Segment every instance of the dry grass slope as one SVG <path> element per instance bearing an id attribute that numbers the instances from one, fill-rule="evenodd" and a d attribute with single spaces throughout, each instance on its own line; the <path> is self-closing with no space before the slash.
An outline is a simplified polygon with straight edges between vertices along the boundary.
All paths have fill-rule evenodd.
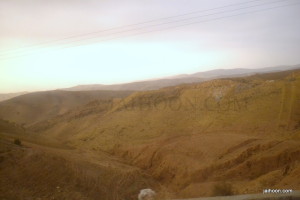
<path id="1" fill-rule="evenodd" d="M 116 99 L 107 101 L 99 100 L 70 110 L 62 115 L 36 123 L 28 128 L 38 134 L 51 139 L 55 139 L 78 149 L 98 154 L 105 152 L 111 156 L 115 156 L 125 161 L 128 165 L 137 167 L 148 174 L 165 187 L 177 198 L 187 198 L 213 195 L 214 185 L 226 181 L 231 184 L 234 194 L 253 193 L 261 192 L 263 188 L 285 188 L 300 189 L 300 70 L 293 71 L 273 73 L 240 78 L 229 78 L 209 81 L 196 84 L 189 84 L 152 91 L 146 91 L 134 93 L 122 99 Z"/>
<path id="2" fill-rule="evenodd" d="M 27 94 L 10 99 L 6 101 L 0 102 L 0 118 L 2 118 L 20 124 L 28 125 L 54 117 L 58 115 L 63 114 L 70 110 L 75 108 L 78 106 L 86 104 L 94 100 L 101 99 L 122 98 L 127 96 L 133 92 L 131 91 L 75 91 L 77 92 L 54 90 L 56 91 L 36 92 Z"/>
<path id="3" fill-rule="evenodd" d="M 106 151 L 123 158 L 131 164 L 139 167 L 147 171 L 157 180 L 165 185 L 179 197 L 189 197 L 208 196 L 212 194 L 213 186 L 220 181 L 227 180 L 233 185 L 236 193 L 260 192 L 264 187 L 291 187 L 299 190 L 300 153 L 299 136 L 300 112 L 299 104 L 300 92 L 300 71 L 292 71 L 252 76 L 245 78 L 231 78 L 209 81 L 204 83 L 171 87 L 155 91 L 138 92 L 107 106 L 102 103 L 90 105 L 89 109 L 96 111 L 85 114 L 87 107 L 82 107 L 61 118 L 38 124 L 32 127 L 49 137 L 55 137 L 79 148 Z M 99 110 L 103 105 L 105 109 Z"/>

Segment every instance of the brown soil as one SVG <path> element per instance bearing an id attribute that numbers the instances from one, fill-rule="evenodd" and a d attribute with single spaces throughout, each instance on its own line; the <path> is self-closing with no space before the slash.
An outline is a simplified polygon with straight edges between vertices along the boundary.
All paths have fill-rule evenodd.
<path id="1" fill-rule="evenodd" d="M 215 185 L 225 181 L 232 185 L 234 194 L 258 193 L 267 188 L 300 190 L 300 71 L 259 75 L 243 78 L 222 79 L 200 83 L 166 88 L 154 91 L 137 92 L 123 99 L 97 100 L 70 110 L 63 114 L 27 126 L 32 133 L 20 140 L 30 141 L 27 148 L 15 146 L 9 148 L 12 154 L 4 153 L 1 165 L 1 176 L 4 193 L 10 195 L 17 192 L 20 198 L 22 190 L 27 196 L 41 197 L 38 195 L 55 195 L 56 187 L 66 188 L 66 196 L 82 199 L 87 198 L 93 199 L 100 198 L 98 194 L 103 195 L 103 199 L 136 199 L 139 189 L 149 187 L 170 198 L 188 198 L 204 196 L 212 196 Z M 59 193 L 54 198 L 60 198 Z M 38 179 L 33 175 L 38 174 Z"/>

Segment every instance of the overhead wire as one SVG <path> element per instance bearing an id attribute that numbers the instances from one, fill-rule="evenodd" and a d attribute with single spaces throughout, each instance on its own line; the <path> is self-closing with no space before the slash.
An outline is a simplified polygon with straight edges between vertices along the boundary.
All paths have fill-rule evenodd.
<path id="1" fill-rule="evenodd" d="M 258 12 L 260 12 L 272 9 L 288 6 L 299 4 L 300 2 L 298 2 L 298 3 L 282 5 L 274 7 L 270 7 L 262 9 L 256 10 L 249 12 L 241 13 L 227 16 L 223 16 L 207 20 L 198 21 L 194 22 L 186 23 L 178 25 L 174 25 L 175 26 L 168 27 L 161 29 L 148 31 L 136 33 L 134 34 L 130 34 L 124 37 L 139 35 L 154 32 L 161 31 L 178 28 L 184 26 L 201 23 L 218 20 L 231 17 L 243 15 Z M 119 36 L 111 38 L 97 41 L 97 42 L 101 42 L 111 40 L 120 39 L 118 38 L 122 38 L 125 36 Z M 78 44 L 72 45 L 68 46 L 57 47 L 58 49 L 62 49 L 74 47 L 84 45 L 82 44 L 78 45 Z M 72 41 L 72 43 L 77 42 L 82 40 L 77 40 L 79 41 Z M 129 32 L 129 29 L 128 31 L 125 32 Z M 279 2 L 278 0 L 277 3 Z M 282 2 L 284 1 L 279 1 Z M 167 22 L 170 23 L 172 22 Z M 252 5 L 251 7 L 253 7 Z M 243 9 L 245 9 L 244 7 Z M 174 24 L 174 22 L 172 23 Z M 122 33 L 121 31 L 120 33 Z M 186 19 L 185 20 L 186 22 Z"/>
<path id="2" fill-rule="evenodd" d="M 247 4 L 255 2 L 261 1 L 263 0 L 254 0 L 250 1 L 241 3 L 230 4 L 223 6 L 207 9 L 203 10 L 199 10 L 182 14 L 159 18 L 131 24 L 114 27 L 102 30 L 99 30 L 81 34 L 76 34 L 61 38 L 38 43 L 37 44 L 29 45 L 21 47 L 22 48 L 28 48 L 46 44 L 57 42 L 70 39 L 73 38 L 83 37 L 86 36 L 110 31 L 124 28 L 141 25 L 159 21 L 171 19 L 189 15 L 201 12 L 206 12 L 229 7 Z M 8 51 L 13 51 L 17 49 L 8 49 L 10 50 L 5 50 Z"/>

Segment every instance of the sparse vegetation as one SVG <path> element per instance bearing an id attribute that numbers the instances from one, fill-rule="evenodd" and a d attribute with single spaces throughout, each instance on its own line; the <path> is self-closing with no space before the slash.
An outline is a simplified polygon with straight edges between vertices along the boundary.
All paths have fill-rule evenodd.
<path id="1" fill-rule="evenodd" d="M 16 139 L 18 138 L 14 139 L 14 144 L 19 145 L 17 146 L 21 146 L 22 145 L 20 139 Z"/>
<path id="2" fill-rule="evenodd" d="M 232 185 L 226 182 L 219 182 L 215 184 L 213 188 L 212 195 L 215 196 L 229 196 L 234 194 L 233 190 Z"/>
<path id="3" fill-rule="evenodd" d="M 79 106 L 53 118 L 49 118 L 40 112 L 41 120 L 35 124 L 35 119 L 24 125 L 25 129 L 0 119 L 0 131 L 8 139 L 2 143 L 14 151 L 5 155 L 6 160 L 16 160 L 17 162 L 0 162 L 2 169 L 7 169 L 6 182 L 2 182 L 0 193 L 7 192 L 5 196 L 11 196 L 11 192 L 20 188 L 7 188 L 16 181 L 25 182 L 29 176 L 31 182 L 27 183 L 29 196 L 52 195 L 51 188 L 57 188 L 57 180 L 73 184 L 59 185 L 56 196 L 62 199 L 62 193 L 66 199 L 81 199 L 73 195 L 89 196 L 91 200 L 100 198 L 109 200 L 136 199 L 141 188 L 153 188 L 157 193 L 156 199 L 169 199 L 214 196 L 225 196 L 239 194 L 260 193 L 262 188 L 290 187 L 299 188 L 300 160 L 299 130 L 300 124 L 299 115 L 300 107 L 297 103 L 300 97 L 300 83 L 298 77 L 295 83 L 289 83 L 287 79 L 279 80 L 271 76 L 260 78 L 243 78 L 248 81 L 232 79 L 213 80 L 197 84 L 172 87 L 159 90 L 138 92 L 119 101 L 99 100 Z M 19 160 L 26 164 L 27 174 L 23 172 L 24 165 L 18 165 Z M 20 148 L 21 141 L 13 140 L 18 137 L 28 148 Z M 28 107 L 34 114 L 36 107 Z M 27 136 L 26 131 L 34 133 Z M 46 175 L 42 180 L 40 174 Z M 45 164 L 49 171 L 45 172 Z M 73 101 L 68 99 L 67 104 Z M 36 190 L 36 185 L 41 186 Z"/>

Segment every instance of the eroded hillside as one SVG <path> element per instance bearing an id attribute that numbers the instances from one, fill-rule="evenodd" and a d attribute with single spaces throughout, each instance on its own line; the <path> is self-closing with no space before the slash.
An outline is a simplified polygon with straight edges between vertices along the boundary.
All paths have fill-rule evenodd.
<path id="1" fill-rule="evenodd" d="M 41 121 L 30 126 L 29 130 L 40 136 L 58 141 L 70 147 L 98 154 L 105 152 L 109 155 L 119 158 L 131 166 L 137 167 L 166 188 L 177 198 L 186 198 L 212 195 L 215 184 L 226 181 L 233 185 L 236 194 L 261 192 L 264 188 L 273 188 L 300 189 L 300 70 L 290 71 L 258 75 L 242 78 L 229 78 L 209 81 L 196 84 L 189 84 L 152 91 L 136 92 L 122 99 L 99 99 L 70 110 L 58 116 Z"/>
<path id="2" fill-rule="evenodd" d="M 36 125 L 31 128 L 41 134 L 64 141 L 68 144 L 75 147 L 97 151 L 103 150 L 123 158 L 129 163 L 147 171 L 157 180 L 172 190 L 177 192 L 178 197 L 210 196 L 214 183 L 226 180 L 232 182 L 236 193 L 260 192 L 264 187 L 289 187 L 299 190 L 300 154 L 299 136 L 300 120 L 300 71 L 293 71 L 252 76 L 245 78 L 222 79 L 210 81 L 198 84 L 177 86 L 154 91 L 139 92 L 119 101 L 103 103 L 99 102 L 82 107 L 67 114 Z"/>
<path id="3" fill-rule="evenodd" d="M 21 144 L 14 144 L 12 138 L 5 135 L 0 134 L 0 199 L 14 199 L 18 200 L 29 199 L 64 199 L 85 200 L 108 199 L 106 200 L 123 199 L 135 199 L 141 189 L 150 187 L 156 190 L 159 195 L 165 195 L 166 193 L 158 182 L 139 168 L 126 164 L 120 159 L 103 152 L 94 153 L 89 151 L 83 151 L 65 147 L 58 144 L 55 147 L 43 144 L 28 142 L 24 139 Z"/>

